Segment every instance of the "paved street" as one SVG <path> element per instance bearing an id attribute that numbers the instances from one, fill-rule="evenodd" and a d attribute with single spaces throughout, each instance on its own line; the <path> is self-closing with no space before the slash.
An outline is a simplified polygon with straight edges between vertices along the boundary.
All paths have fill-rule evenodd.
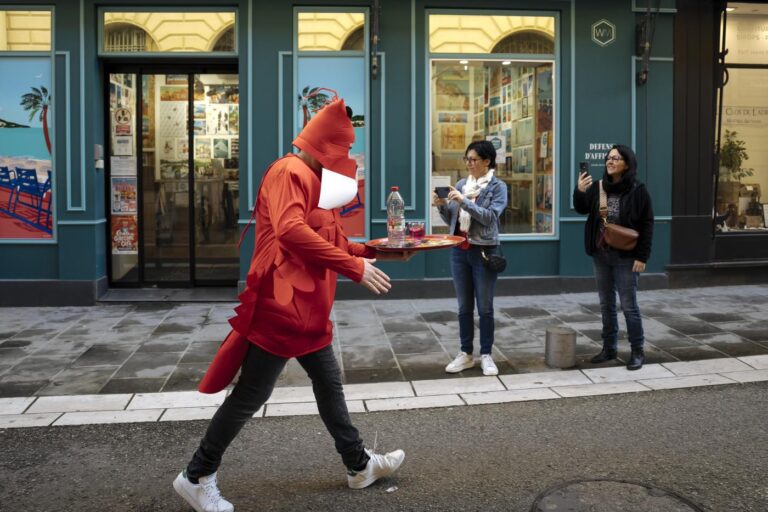
<path id="1" fill-rule="evenodd" d="M 369 444 L 377 434 L 379 450 L 406 449 L 406 460 L 396 478 L 384 480 L 361 492 L 346 489 L 344 471 L 318 416 L 259 418 L 250 422 L 228 452 L 220 472 L 221 491 L 242 511 L 364 511 L 528 511 L 539 494 L 554 485 L 577 479 L 635 480 L 675 492 L 710 512 L 764 512 L 768 507 L 768 410 L 768 383 L 757 383 L 595 397 L 435 409 L 354 414 L 353 419 Z M 172 491 L 170 483 L 191 454 L 207 422 L 187 422 L 81 426 L 0 430 L 0 500 L 3 510 L 66 511 L 190 511 Z M 665 512 L 669 510 L 640 508 L 625 501 L 622 509 L 594 508 L 599 511 Z M 609 496 L 602 501 L 616 503 L 624 496 Z"/>
<path id="2" fill-rule="evenodd" d="M 104 304 L 91 307 L 44 308 L 0 308 L 0 397 L 50 396 L 92 394 L 141 393 L 194 390 L 229 327 L 227 323 L 235 303 L 168 303 Z M 458 326 L 455 299 L 378 300 L 337 302 L 333 314 L 336 337 L 334 341 L 346 384 L 434 379 L 459 379 L 482 376 L 479 366 L 457 375 L 445 374 L 444 368 L 458 350 Z M 646 291 L 639 294 L 647 341 L 647 360 L 649 364 L 768 354 L 768 289 L 764 285 Z M 577 330 L 577 369 L 590 369 L 589 357 L 599 351 L 601 326 L 596 293 L 496 297 L 497 325 L 494 355 L 502 375 L 552 371 L 544 365 L 545 328 L 567 325 Z M 310 382 L 295 360 L 289 363 L 277 386 L 307 386 Z M 620 358 L 628 356 L 628 344 L 621 332 Z"/>

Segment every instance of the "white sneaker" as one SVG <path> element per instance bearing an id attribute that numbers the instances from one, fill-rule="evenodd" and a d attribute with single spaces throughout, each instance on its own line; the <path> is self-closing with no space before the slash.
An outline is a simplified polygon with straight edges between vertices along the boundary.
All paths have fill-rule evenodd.
<path id="1" fill-rule="evenodd" d="M 194 484 L 188 480 L 183 471 L 173 481 L 173 486 L 177 493 L 197 512 L 234 512 L 234 506 L 222 497 L 217 486 L 217 474 L 215 473 L 206 477 L 199 477 L 199 484 Z"/>
<path id="2" fill-rule="evenodd" d="M 474 366 L 474 360 L 472 355 L 462 352 L 460 352 L 453 361 L 446 366 L 445 371 L 448 373 L 457 373 Z"/>
<path id="3" fill-rule="evenodd" d="M 399 449 L 385 454 L 377 454 L 367 449 L 364 449 L 370 458 L 364 470 L 356 472 L 352 470 L 348 470 L 348 484 L 351 489 L 362 489 L 370 485 L 380 478 L 388 476 L 392 474 L 399 468 L 403 461 L 405 456 L 404 451 Z"/>
<path id="4" fill-rule="evenodd" d="M 492 358 L 492 356 L 488 354 L 482 354 L 481 357 L 481 366 L 484 376 L 495 376 L 499 374 L 498 369 Z"/>

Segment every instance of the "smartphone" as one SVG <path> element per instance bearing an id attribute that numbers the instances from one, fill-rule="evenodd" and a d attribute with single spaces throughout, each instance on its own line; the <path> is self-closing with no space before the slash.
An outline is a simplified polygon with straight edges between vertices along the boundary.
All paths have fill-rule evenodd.
<path id="1" fill-rule="evenodd" d="M 451 189 L 451 187 L 445 186 L 439 186 L 434 188 L 434 190 L 438 197 L 438 198 L 443 199 L 447 198 L 448 195 Z"/>
<path id="2" fill-rule="evenodd" d="M 590 173 L 589 172 L 589 166 L 588 162 L 584 161 L 583 161 L 579 163 L 579 176 Z"/>

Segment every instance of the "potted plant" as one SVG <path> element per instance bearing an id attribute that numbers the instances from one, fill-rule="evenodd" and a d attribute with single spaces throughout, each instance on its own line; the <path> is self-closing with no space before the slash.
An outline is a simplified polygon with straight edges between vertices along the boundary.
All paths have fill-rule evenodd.
<path id="1" fill-rule="evenodd" d="M 742 168 L 742 163 L 749 158 L 746 149 L 745 142 L 737 138 L 737 132 L 726 129 L 724 134 L 724 138 L 721 144 L 719 155 L 720 168 L 719 177 L 717 203 L 718 211 L 721 213 L 727 210 L 729 203 L 738 206 L 741 179 L 753 175 L 753 169 Z"/>

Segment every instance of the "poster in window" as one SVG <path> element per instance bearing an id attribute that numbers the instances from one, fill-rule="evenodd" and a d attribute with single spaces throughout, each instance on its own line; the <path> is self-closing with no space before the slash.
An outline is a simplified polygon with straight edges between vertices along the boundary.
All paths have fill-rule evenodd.
<path id="1" fill-rule="evenodd" d="M 121 135 L 113 137 L 112 156 L 133 156 L 133 136 L 129 136 Z"/>
<path id="2" fill-rule="evenodd" d="M 442 124 L 440 127 L 440 146 L 442 150 L 451 151 L 463 151 L 466 146 L 466 126 L 463 124 Z"/>
<path id="3" fill-rule="evenodd" d="M 469 80 L 449 80 L 442 78 L 437 80 L 436 85 L 436 110 L 457 110 L 468 111 L 470 106 L 469 95 Z"/>
<path id="4" fill-rule="evenodd" d="M 136 215 L 113 215 L 111 218 L 111 226 L 112 254 L 138 254 L 138 228 L 136 219 Z"/>
<path id="5" fill-rule="evenodd" d="M 137 183 L 136 178 L 116 177 L 111 178 L 112 210 L 112 214 L 128 214 L 137 212 Z"/>
<path id="6" fill-rule="evenodd" d="M 51 85 L 51 60 L 47 57 L 14 57 L 0 59 L 0 146 L 0 219 L 0 239 L 52 239 L 54 218 L 54 193 L 52 189 L 55 173 L 52 160 L 53 123 L 52 118 L 53 93 Z M 7 186 L 21 175 L 29 186 Z"/>
<path id="7" fill-rule="evenodd" d="M 348 237 L 360 239 L 366 237 L 365 210 L 365 193 L 367 170 L 366 140 L 368 133 L 367 121 L 365 117 L 366 105 L 365 101 L 367 69 L 365 65 L 365 57 L 359 56 L 331 57 L 317 57 L 308 56 L 299 58 L 297 72 L 297 87 L 296 96 L 299 100 L 294 119 L 295 136 L 326 102 L 331 99 L 332 94 L 325 90 L 313 95 L 310 92 L 320 88 L 326 88 L 337 92 L 339 96 L 352 111 L 352 123 L 354 130 L 355 140 L 349 154 L 357 163 L 357 174 L 358 192 L 355 198 L 339 210 L 342 225 Z M 401 189 L 401 193 L 407 201 L 413 192 Z"/>
<path id="8" fill-rule="evenodd" d="M 212 158 L 211 142 L 210 138 L 206 137 L 195 138 L 195 159 L 206 160 Z"/>
<path id="9" fill-rule="evenodd" d="M 223 138 L 214 138 L 213 141 L 213 158 L 229 158 L 229 139 Z"/>

